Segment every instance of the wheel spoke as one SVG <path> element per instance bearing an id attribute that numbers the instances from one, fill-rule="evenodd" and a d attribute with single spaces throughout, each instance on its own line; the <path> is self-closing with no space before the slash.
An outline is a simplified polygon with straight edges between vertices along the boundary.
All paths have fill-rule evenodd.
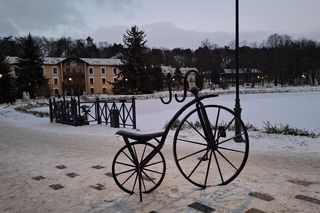
<path id="1" fill-rule="evenodd" d="M 208 149 L 206 148 L 205 148 L 201 150 L 186 156 L 179 159 L 177 160 L 180 161 L 187 158 L 202 152 Z"/>
<path id="2" fill-rule="evenodd" d="M 227 148 L 218 146 L 220 147 L 217 148 L 229 151 L 241 153 L 246 153 L 244 151 Z"/>
<path id="3" fill-rule="evenodd" d="M 141 173 L 142 186 L 143 184 L 144 192 L 148 191 L 146 189 L 146 188 L 144 180 L 142 176 L 142 175 Z"/>
<path id="4" fill-rule="evenodd" d="M 195 144 L 205 146 L 207 146 L 207 144 L 205 144 L 193 141 L 189 140 L 181 139 L 182 138 L 177 138 L 177 140 L 184 142 Z"/>
<path id="5" fill-rule="evenodd" d="M 238 171 L 238 168 L 231 163 L 219 150 L 216 151 L 231 165 L 234 169 Z"/>
<path id="6" fill-rule="evenodd" d="M 163 173 L 149 169 L 144 168 L 144 170 L 155 173 L 162 175 Z"/>
<path id="7" fill-rule="evenodd" d="M 121 185 L 124 185 L 136 172 L 135 170 Z"/>
<path id="8" fill-rule="evenodd" d="M 145 152 L 146 148 L 147 145 L 145 144 L 143 152 L 141 157 L 140 162 L 142 162 Z"/>
<path id="9" fill-rule="evenodd" d="M 220 176 L 222 183 L 224 183 L 224 181 L 220 166 L 219 161 L 218 163 L 218 159 L 214 151 L 214 156 L 216 161 L 216 165 L 217 165 Z"/>
<path id="10" fill-rule="evenodd" d="M 123 151 L 121 152 L 124 153 L 131 162 L 135 164 L 135 163 L 131 157 L 130 159 L 130 156 L 126 153 Z"/>
<path id="11" fill-rule="evenodd" d="M 226 128 L 226 131 L 228 129 L 235 119 L 235 117 L 234 117 L 225 128 Z"/>
<path id="12" fill-rule="evenodd" d="M 132 190 L 132 192 L 133 194 L 136 184 L 139 174 L 138 172 L 137 172 L 134 184 Z"/>
<path id="13" fill-rule="evenodd" d="M 217 144 L 219 145 L 225 143 L 236 138 L 241 136 L 245 134 L 244 131 L 243 133 L 236 135 L 235 136 L 222 141 Z"/>
<path id="14" fill-rule="evenodd" d="M 143 167 L 148 167 L 161 163 L 163 163 L 162 159 L 161 161 L 156 162 L 149 164 Z"/>
<path id="15" fill-rule="evenodd" d="M 220 114 L 220 107 L 218 110 L 215 126 L 214 135 L 213 139 L 215 139 L 217 131 L 219 118 Z"/>
<path id="16" fill-rule="evenodd" d="M 123 174 L 134 171 L 136 169 L 131 169 L 129 170 L 128 170 L 114 174 L 117 175 L 115 176 Z"/>
<path id="17" fill-rule="evenodd" d="M 193 123 L 190 123 L 187 119 L 186 121 L 198 134 L 206 141 L 207 141 L 206 137 L 191 124 Z"/>
<path id="18" fill-rule="evenodd" d="M 145 176 L 152 182 L 153 182 L 154 185 L 156 185 L 156 184 L 153 180 L 149 175 L 146 175 L 148 174 L 144 172 L 144 171 L 142 171 Z"/>
<path id="19" fill-rule="evenodd" d="M 135 165 L 132 165 L 125 163 L 117 161 L 114 163 L 116 163 L 130 167 L 135 167 Z"/>
<path id="20" fill-rule="evenodd" d="M 136 161 L 138 162 L 136 163 L 140 163 L 138 158 L 136 150 L 134 144 L 130 145 L 134 148 L 133 149 Z"/>
<path id="21" fill-rule="evenodd" d="M 211 162 L 212 158 L 212 152 L 213 152 L 211 149 L 210 154 L 208 165 L 206 174 L 205 181 L 204 185 L 206 186 L 207 185 L 207 181 L 210 169 Z"/>
<path id="22" fill-rule="evenodd" d="M 209 150 L 207 150 L 205 154 L 205 156 L 204 154 L 202 158 L 200 158 L 200 159 L 196 166 L 195 167 L 192 171 L 188 176 L 190 179 L 191 176 L 199 166 L 201 163 L 202 161 L 203 163 L 202 159 L 205 158 L 205 157 L 208 153 Z"/>

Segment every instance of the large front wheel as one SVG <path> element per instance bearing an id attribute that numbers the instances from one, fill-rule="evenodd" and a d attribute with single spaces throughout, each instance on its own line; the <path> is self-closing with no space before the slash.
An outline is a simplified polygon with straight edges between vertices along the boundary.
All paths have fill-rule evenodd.
<path id="1" fill-rule="evenodd" d="M 242 121 L 235 115 L 233 111 L 225 107 L 217 105 L 204 105 L 193 110 L 186 115 L 181 121 L 175 133 L 173 144 L 174 159 L 179 170 L 188 181 L 197 186 L 204 188 L 208 186 L 219 185 L 224 185 L 229 183 L 236 178 L 244 167 L 248 157 L 249 147 L 249 141 L 246 127 Z"/>

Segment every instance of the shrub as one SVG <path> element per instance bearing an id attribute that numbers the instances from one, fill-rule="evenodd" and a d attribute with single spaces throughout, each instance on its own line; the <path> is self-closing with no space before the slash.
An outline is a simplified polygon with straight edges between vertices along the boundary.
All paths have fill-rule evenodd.
<path id="1" fill-rule="evenodd" d="M 281 124 L 277 126 L 276 124 L 271 124 L 271 122 L 267 121 L 268 122 L 264 122 L 263 132 L 271 134 L 280 134 L 298 136 L 305 136 L 314 138 L 319 137 L 319 134 L 317 134 L 313 132 L 308 131 L 304 129 L 293 128 L 291 127 L 287 124 L 285 125 Z"/>

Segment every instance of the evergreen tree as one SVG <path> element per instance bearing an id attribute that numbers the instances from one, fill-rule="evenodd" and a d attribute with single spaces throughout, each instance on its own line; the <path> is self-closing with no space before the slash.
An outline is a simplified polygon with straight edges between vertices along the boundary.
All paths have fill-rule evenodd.
<path id="1" fill-rule="evenodd" d="M 16 86 L 14 77 L 10 74 L 10 68 L 5 56 L 1 55 L 0 56 L 0 103 L 11 103 L 15 101 L 16 97 Z"/>
<path id="2" fill-rule="evenodd" d="M 134 92 L 147 93 L 151 91 L 151 87 L 150 76 L 147 67 L 146 50 L 145 43 L 147 42 L 145 39 L 146 35 L 145 35 L 144 31 L 140 31 L 137 26 L 133 26 L 130 30 L 127 30 L 125 36 L 124 34 L 123 40 L 125 47 L 122 54 L 120 58 L 123 64 L 121 67 L 122 72 L 120 74 L 120 79 L 114 86 L 114 92 L 116 93 L 121 90 L 121 87 L 126 87 L 126 90 L 130 93 Z"/>
<path id="3" fill-rule="evenodd" d="M 23 37 L 19 39 L 22 51 L 17 63 L 15 71 L 17 77 L 18 93 L 18 97 L 22 97 L 22 93 L 25 91 L 29 93 L 31 99 L 37 96 L 43 94 L 39 94 L 41 89 L 47 85 L 47 80 L 44 78 L 42 64 L 43 66 L 43 60 L 40 49 L 38 45 L 33 38 L 30 33 L 27 37 Z"/>

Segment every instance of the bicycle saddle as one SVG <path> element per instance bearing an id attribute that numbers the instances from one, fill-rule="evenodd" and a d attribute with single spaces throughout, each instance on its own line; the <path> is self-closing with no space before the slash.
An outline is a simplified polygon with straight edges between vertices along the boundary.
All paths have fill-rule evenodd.
<path id="1" fill-rule="evenodd" d="M 116 134 L 121 135 L 121 136 L 135 140 L 142 141 L 148 141 L 154 138 L 161 137 L 162 137 L 165 132 L 161 132 L 147 133 L 139 133 L 131 132 L 123 130 L 120 130 L 115 133 Z"/>

